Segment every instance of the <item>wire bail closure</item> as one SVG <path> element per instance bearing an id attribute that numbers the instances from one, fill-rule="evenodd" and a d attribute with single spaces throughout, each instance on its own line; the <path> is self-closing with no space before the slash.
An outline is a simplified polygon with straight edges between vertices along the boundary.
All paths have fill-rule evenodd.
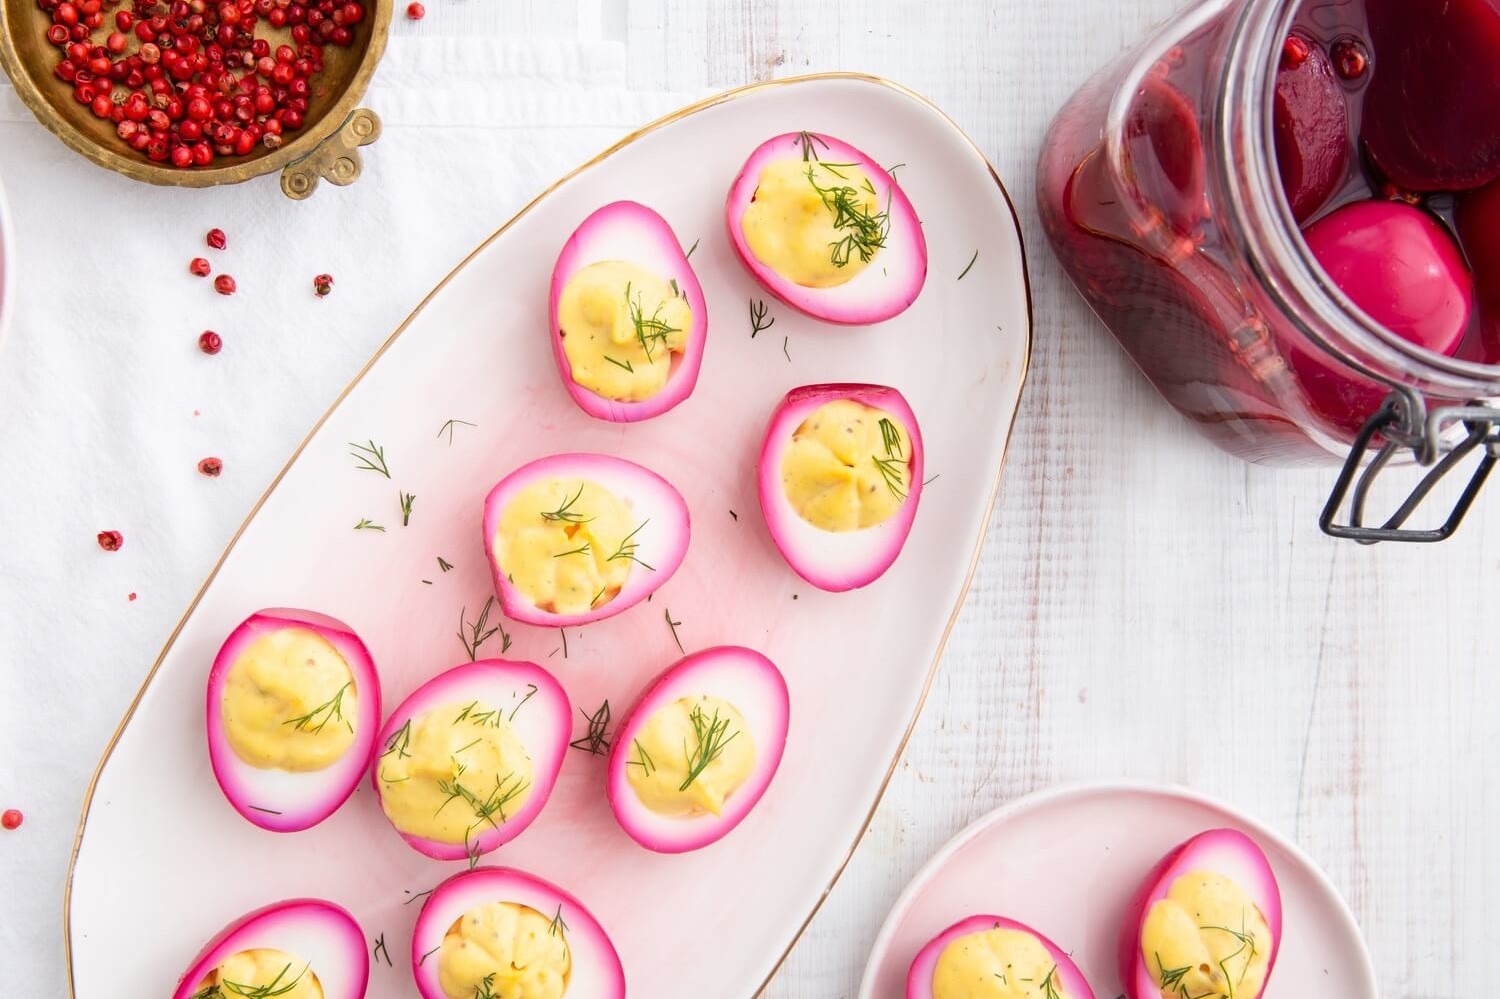
<path id="1" fill-rule="evenodd" d="M 1318 522 L 1325 534 L 1371 546 L 1380 542 L 1435 543 L 1453 536 L 1500 457 L 1500 409 L 1479 405 L 1442 407 L 1429 412 L 1419 393 L 1398 390 L 1390 395 L 1359 432 Z M 1429 469 L 1407 498 L 1381 527 L 1364 527 L 1365 508 L 1371 486 L 1393 457 L 1403 449 L 1410 449 L 1420 465 Z M 1436 530 L 1407 529 L 1402 526 L 1444 476 L 1482 445 L 1484 454 L 1444 524 Z M 1455 423 L 1463 423 L 1468 435 L 1451 446 L 1442 441 L 1445 431 Z M 1386 441 L 1361 474 L 1360 467 L 1377 433 Z M 1334 523 L 1353 486 L 1348 524 Z"/>

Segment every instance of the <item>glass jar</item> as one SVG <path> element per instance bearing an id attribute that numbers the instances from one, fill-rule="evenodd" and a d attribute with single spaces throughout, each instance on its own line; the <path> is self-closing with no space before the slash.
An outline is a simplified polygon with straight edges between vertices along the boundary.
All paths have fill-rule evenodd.
<path id="1" fill-rule="evenodd" d="M 1414 459 L 1445 472 L 1456 451 L 1495 450 L 1490 408 L 1460 403 L 1500 396 L 1500 364 L 1428 351 L 1391 332 L 1361 312 L 1322 270 L 1301 236 L 1280 180 L 1273 127 L 1276 72 L 1285 41 L 1306 0 L 1199 0 L 1155 30 L 1142 44 L 1093 78 L 1065 105 L 1050 128 L 1039 163 L 1038 200 L 1045 231 L 1072 281 L 1157 390 L 1218 446 L 1250 461 L 1289 465 L 1343 460 L 1350 479 L 1370 446 L 1381 448 L 1377 469 L 1393 459 Z M 1339 0 L 1316 9 L 1354 6 L 1358 0 Z"/>

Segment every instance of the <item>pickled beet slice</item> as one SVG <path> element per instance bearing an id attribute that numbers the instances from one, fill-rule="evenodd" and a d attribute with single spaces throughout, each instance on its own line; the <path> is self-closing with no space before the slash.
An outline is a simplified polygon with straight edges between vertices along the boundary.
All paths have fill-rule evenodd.
<path id="1" fill-rule="evenodd" d="M 1346 205 L 1303 230 L 1305 241 L 1329 277 L 1368 315 L 1404 339 L 1438 353 L 1453 355 L 1462 341 L 1469 325 L 1473 295 L 1473 281 L 1457 244 L 1444 227 L 1426 212 L 1401 202 L 1369 200 Z M 1389 390 L 1337 365 L 1329 356 L 1293 347 L 1287 356 L 1304 386 L 1309 406 L 1330 423 L 1352 436 L 1379 406 Z"/>
<path id="2" fill-rule="evenodd" d="M 1500 34 L 1500 0 L 1369 0 L 1367 8 L 1376 68 L 1365 106 L 1362 137 L 1374 163 L 1395 184 L 1413 191 L 1468 190 L 1500 178 Z"/>
<path id="3" fill-rule="evenodd" d="M 1148 76 L 1131 107 L 1125 127 L 1126 150 L 1141 196 L 1162 211 L 1175 229 L 1184 232 L 1191 230 L 1204 215 L 1205 170 L 1202 143 L 1196 112 L 1188 98 L 1174 86 L 1158 76 Z"/>
<path id="4" fill-rule="evenodd" d="M 1305 56 L 1299 63 L 1283 58 L 1277 76 L 1274 103 L 1274 130 L 1278 165 L 1282 183 L 1296 220 L 1300 223 L 1311 217 L 1333 196 L 1347 174 L 1350 155 L 1349 111 L 1345 93 L 1323 48 L 1303 38 Z"/>

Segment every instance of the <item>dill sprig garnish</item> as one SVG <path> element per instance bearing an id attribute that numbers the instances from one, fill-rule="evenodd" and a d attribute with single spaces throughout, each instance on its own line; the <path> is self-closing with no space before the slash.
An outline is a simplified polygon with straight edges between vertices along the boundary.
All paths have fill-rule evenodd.
<path id="1" fill-rule="evenodd" d="M 473 999 L 495 999 L 493 991 L 493 986 L 496 975 L 492 973 L 485 976 L 478 985 L 474 986 L 474 995 Z"/>
<path id="2" fill-rule="evenodd" d="M 393 967 L 386 944 L 383 932 L 376 941 L 372 950 L 372 962 L 377 962 L 383 956 L 385 961 L 389 967 Z"/>
<path id="3" fill-rule="evenodd" d="M 561 639 L 561 649 L 564 660 L 568 658 L 568 645 L 566 632 L 564 628 L 558 628 Z"/>
<path id="4" fill-rule="evenodd" d="M 441 427 L 437 435 L 440 440 L 446 432 L 448 438 L 448 442 L 451 447 L 453 441 L 453 434 L 455 427 L 460 425 L 471 427 L 477 427 L 477 424 L 462 420 L 454 419 L 449 418 Z"/>
<path id="5" fill-rule="evenodd" d="M 689 260 L 698 247 L 701 241 L 701 237 L 695 240 L 694 244 L 685 252 L 685 259 Z"/>
<path id="6" fill-rule="evenodd" d="M 657 769 L 654 761 L 637 738 L 633 743 L 637 755 L 635 759 L 627 760 L 626 766 L 637 766 L 641 767 L 644 775 L 648 777 Z"/>
<path id="7" fill-rule="evenodd" d="M 902 460 L 891 458 L 883 459 L 872 455 L 872 460 L 882 476 L 888 488 L 898 501 L 904 501 L 907 496 L 905 489 L 905 477 L 903 472 L 898 466 L 906 463 Z"/>
<path id="8" fill-rule="evenodd" d="M 569 928 L 562 916 L 562 905 L 559 903 L 557 910 L 548 928 L 548 936 L 555 936 L 560 932 L 566 933 Z"/>
<path id="9" fill-rule="evenodd" d="M 687 760 L 687 776 L 677 790 L 685 792 L 705 769 L 720 756 L 729 743 L 735 739 L 740 732 L 729 732 L 731 720 L 727 718 L 721 719 L 717 708 L 711 719 L 704 716 L 700 706 L 695 706 L 688 717 L 693 727 L 696 743 L 690 752 L 685 742 L 684 749 Z"/>
<path id="10" fill-rule="evenodd" d="M 634 328 L 636 337 L 644 352 L 648 364 L 653 362 L 652 343 L 665 347 L 668 336 L 673 333 L 681 332 L 680 328 L 673 327 L 659 317 L 666 303 L 659 304 L 650 318 L 645 317 L 640 293 L 636 293 L 632 299 L 632 284 L 627 282 L 625 293 L 629 318 Z"/>
<path id="11" fill-rule="evenodd" d="M 454 775 L 451 780 L 438 782 L 438 788 L 446 797 L 433 815 L 439 814 L 454 801 L 463 801 L 472 810 L 475 820 L 466 830 L 464 840 L 471 870 L 475 867 L 481 854 L 480 840 L 473 835 L 487 825 L 498 830 L 499 824 L 508 820 L 504 807 L 528 789 L 531 784 L 512 772 L 502 778 L 496 774 L 494 788 L 482 799 L 463 784 L 460 779 L 467 768 L 455 760 Z"/>
<path id="12" fill-rule="evenodd" d="M 540 514 L 543 520 L 553 522 L 560 521 L 569 523 L 580 524 L 592 521 L 592 517 L 584 517 L 571 509 L 581 496 L 585 487 L 585 483 L 580 483 L 578 491 L 565 501 L 554 511 L 544 512 Z"/>
<path id="13" fill-rule="evenodd" d="M 352 733 L 352 724 L 345 720 L 342 713 L 342 700 L 351 683 L 346 681 L 338 690 L 332 698 L 303 715 L 283 722 L 284 725 L 290 725 L 299 731 L 309 731 L 314 734 L 320 733 L 331 720 L 344 721 Z M 314 724 L 319 714 L 324 716 Z"/>
<path id="14" fill-rule="evenodd" d="M 488 627 L 488 620 L 496 599 L 491 595 L 474 622 L 468 622 L 466 608 L 461 609 L 460 627 L 458 635 L 471 662 L 476 661 L 479 648 L 498 631 L 502 638 L 501 654 L 509 650 L 512 642 L 510 634 L 506 632 L 501 621 L 492 627 Z"/>
<path id="15" fill-rule="evenodd" d="M 270 983 L 257 986 L 224 980 L 214 985 L 208 986 L 193 994 L 192 999 L 219 999 L 224 996 L 233 996 L 242 999 L 270 999 L 290 993 L 306 974 L 310 965 L 306 966 L 295 978 L 282 985 L 282 981 L 293 966 L 288 962 Z"/>
<path id="16" fill-rule="evenodd" d="M 1234 999 L 1236 986 L 1242 984 L 1250 966 L 1257 954 L 1257 949 L 1253 935 L 1244 931 L 1244 915 L 1242 911 L 1241 929 L 1237 931 L 1228 927 L 1213 925 L 1200 926 L 1200 930 L 1211 930 L 1228 934 L 1240 942 L 1240 947 L 1216 963 L 1224 976 L 1227 989 L 1227 999 Z M 1238 979 L 1232 976 L 1227 966 L 1232 960 L 1248 950 Z"/>
<path id="17" fill-rule="evenodd" d="M 402 902 L 404 906 L 420 899 L 425 898 L 431 895 L 435 889 L 428 889 L 420 892 L 412 892 L 409 890 L 403 890 L 409 897 Z"/>
<path id="18" fill-rule="evenodd" d="M 539 691 L 538 685 L 527 683 L 528 691 L 510 712 L 507 721 L 513 721 L 518 711 Z"/>
<path id="19" fill-rule="evenodd" d="M 398 779 L 385 778 L 383 772 L 383 762 L 385 758 L 394 754 L 398 760 L 412 756 L 409 752 L 412 720 L 408 718 L 401 728 L 391 735 L 386 744 L 386 748 L 381 755 L 382 764 L 379 771 L 379 776 L 381 781 L 388 784 L 403 782 L 411 778 L 405 777 Z"/>
<path id="20" fill-rule="evenodd" d="M 385 533 L 386 528 L 367 519 L 363 518 L 352 528 L 355 530 L 367 530 Z"/>
<path id="21" fill-rule="evenodd" d="M 371 438 L 365 446 L 349 442 L 348 446 L 352 449 L 350 455 L 355 458 L 357 469 L 375 471 L 390 480 L 391 476 L 382 447 L 378 445 Z"/>
<path id="22" fill-rule="evenodd" d="M 586 540 L 580 547 L 573 549 L 553 554 L 553 558 L 559 558 L 571 555 L 582 554 L 588 554 L 591 549 L 590 543 Z"/>
<path id="23" fill-rule="evenodd" d="M 582 708 L 578 709 L 588 723 L 587 734 L 569 743 L 570 747 L 588 752 L 591 755 L 603 755 L 610 747 L 608 736 L 608 726 L 611 720 L 611 710 L 607 698 L 592 715 L 584 713 Z"/>
<path id="24" fill-rule="evenodd" d="M 669 608 L 664 608 L 664 617 L 670 629 L 675 642 L 679 646 L 679 651 L 685 654 L 685 649 L 682 644 L 676 628 L 683 623 L 680 621 L 673 621 Z"/>
<path id="25" fill-rule="evenodd" d="M 1183 966 L 1170 969 L 1166 969 L 1158 952 L 1154 952 L 1158 965 L 1159 972 L 1158 976 L 1161 989 L 1168 989 L 1178 988 L 1186 974 L 1191 970 L 1191 965 Z"/>
<path id="26" fill-rule="evenodd" d="M 978 248 L 976 249 L 973 256 L 961 273 L 959 275 L 957 280 L 961 282 L 973 267 L 979 254 Z"/>
<path id="27" fill-rule="evenodd" d="M 613 364 L 631 373 L 634 371 L 633 366 L 628 359 L 621 361 L 609 355 L 604 355 L 604 359 L 608 362 Z"/>
<path id="28" fill-rule="evenodd" d="M 789 364 L 791 360 L 789 352 L 789 336 L 784 336 L 783 352 Z"/>
<path id="29" fill-rule="evenodd" d="M 423 954 L 418 962 L 418 966 L 420 967 L 424 965 L 427 958 L 441 949 L 441 944 L 436 946 Z"/>
<path id="30" fill-rule="evenodd" d="M 249 809 L 259 812 L 272 815 L 282 815 L 284 812 L 253 805 L 248 805 Z"/>
<path id="31" fill-rule="evenodd" d="M 651 571 L 655 571 L 654 567 L 637 558 L 638 543 L 633 540 L 636 534 L 650 522 L 648 517 L 623 539 L 615 553 L 609 556 L 609 561 L 624 559 L 638 564 Z"/>
<path id="32" fill-rule="evenodd" d="M 834 229 L 848 231 L 842 238 L 830 244 L 832 263 L 838 267 L 845 267 L 856 253 L 866 263 L 873 258 L 875 251 L 885 246 L 891 224 L 889 210 L 873 212 L 866 208 L 860 189 L 844 184 L 825 188 L 818 183 L 815 166 L 808 166 L 807 175 L 810 184 L 832 214 Z M 867 178 L 862 188 L 873 197 L 877 194 Z"/>
<path id="33" fill-rule="evenodd" d="M 590 608 L 594 607 L 607 591 L 607 586 L 605 587 L 601 587 L 599 591 L 597 591 L 591 599 L 589 606 Z"/>
<path id="34" fill-rule="evenodd" d="M 466 721 L 478 726 L 487 726 L 498 727 L 500 720 L 500 713 L 493 709 L 482 711 L 476 710 L 481 703 L 475 699 L 462 708 L 451 724 L 456 725 Z"/>
<path id="35" fill-rule="evenodd" d="M 414 502 L 414 494 L 407 493 L 398 491 L 402 516 L 402 527 L 408 526 L 411 515 Z"/>
<path id="36" fill-rule="evenodd" d="M 446 561 L 443 557 L 439 556 L 437 558 L 437 563 L 441 571 L 445 573 L 449 572 L 454 568 L 454 564 Z"/>
<path id="37" fill-rule="evenodd" d="M 1055 964 L 1041 983 L 1041 987 L 1043 999 L 1061 999 L 1059 991 L 1056 984 L 1057 968 Z"/>
<path id="38" fill-rule="evenodd" d="M 819 159 L 815 146 L 821 145 L 824 149 L 828 149 L 828 143 L 820 137 L 804 130 L 799 132 L 796 141 L 802 146 L 802 158 L 804 162 Z"/>
<path id="39" fill-rule="evenodd" d="M 754 339 L 758 334 L 774 325 L 775 317 L 767 317 L 768 307 L 763 300 L 749 302 L 749 310 L 752 328 L 751 338 Z"/>
<path id="40" fill-rule="evenodd" d="M 882 417 L 878 424 L 882 437 L 882 443 L 888 458 L 894 458 L 899 459 L 904 458 L 904 446 L 899 428 L 889 419 Z"/>

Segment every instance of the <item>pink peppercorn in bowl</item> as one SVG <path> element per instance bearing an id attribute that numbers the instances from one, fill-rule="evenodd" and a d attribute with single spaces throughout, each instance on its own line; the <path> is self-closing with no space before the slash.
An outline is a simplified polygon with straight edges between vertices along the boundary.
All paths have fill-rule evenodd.
<path id="1" fill-rule="evenodd" d="M 137 180 L 160 185 L 203 187 L 237 183 L 280 170 L 282 192 L 296 200 L 309 196 L 322 178 L 339 185 L 351 183 L 361 172 L 360 147 L 378 139 L 381 123 L 373 112 L 357 106 L 384 51 L 396 0 L 175 0 L 150 5 L 137 0 L 0 0 L 0 62 L 23 102 L 66 145 L 100 165 Z"/>

